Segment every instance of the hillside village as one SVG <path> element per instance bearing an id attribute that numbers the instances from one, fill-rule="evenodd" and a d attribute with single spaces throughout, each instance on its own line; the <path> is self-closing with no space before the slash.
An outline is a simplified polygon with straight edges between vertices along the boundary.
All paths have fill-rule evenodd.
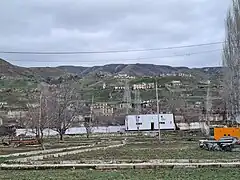
<path id="1" fill-rule="evenodd" d="M 39 98 L 40 93 L 39 84 L 43 81 L 49 88 L 75 80 L 77 84 L 77 88 L 81 95 L 78 99 L 86 108 L 84 114 L 88 114 L 92 112 L 100 124 L 123 125 L 126 114 L 147 113 L 156 113 L 156 82 L 158 87 L 159 97 L 160 111 L 164 113 L 170 112 L 174 113 L 176 122 L 197 122 L 203 118 L 207 92 L 208 87 L 210 89 L 212 102 L 211 115 L 211 120 L 221 121 L 224 115 L 224 106 L 221 99 L 221 75 L 212 73 L 208 74 L 208 78 L 203 79 L 201 74 L 196 76 L 196 72 L 191 73 L 187 72 L 159 73 L 159 76 L 139 76 L 123 73 L 112 74 L 102 72 L 92 73 L 83 77 L 76 74 L 65 72 L 59 76 L 58 72 L 55 76 L 42 77 L 41 74 L 45 70 L 45 75 L 49 70 L 51 75 L 59 70 L 48 68 L 46 69 L 42 68 L 40 73 L 33 71 L 38 68 L 31 69 L 32 74 L 27 70 L 28 74 L 24 68 L 11 65 L 4 61 L 5 67 L 4 71 L 1 71 L 0 87 L 1 97 L 0 101 L 1 115 L 1 124 L 17 124 L 28 115 L 29 107 L 39 107 Z M 82 126 L 82 121 L 73 123 L 76 126 Z M 206 69 L 203 69 L 202 74 L 206 74 Z"/>

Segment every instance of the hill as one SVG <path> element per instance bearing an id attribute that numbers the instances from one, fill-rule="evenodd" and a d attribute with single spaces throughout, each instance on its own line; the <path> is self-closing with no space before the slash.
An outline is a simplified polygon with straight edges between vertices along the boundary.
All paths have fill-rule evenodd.
<path id="1" fill-rule="evenodd" d="M 47 67 L 35 67 L 29 68 L 17 66 L 13 65 L 6 61 L 0 58 L 0 76 L 23 77 L 40 77 L 42 78 L 63 76 L 67 74 L 73 74 L 84 77 L 84 76 L 88 76 L 92 74 L 101 73 L 113 75 L 120 74 L 127 74 L 131 76 L 158 76 L 162 74 L 166 74 L 183 73 L 191 74 L 203 78 L 209 78 L 209 76 L 218 76 L 222 73 L 223 67 L 209 67 L 197 68 L 179 67 L 175 67 L 163 65 L 145 64 L 109 64 L 101 66 L 86 67 L 80 66 L 69 66 Z"/>
<path id="2" fill-rule="evenodd" d="M 206 78 L 209 76 L 222 74 L 222 67 L 209 67 L 197 68 L 179 67 L 175 67 L 163 65 L 145 64 L 107 64 L 109 65 L 97 66 L 90 67 L 74 66 L 59 66 L 58 68 L 70 73 L 74 73 L 81 76 L 85 76 L 90 74 L 91 73 L 106 73 L 114 75 L 115 74 L 127 74 L 131 76 L 157 76 L 161 74 L 165 74 L 184 73 L 190 73 L 201 77 Z"/>
<path id="3" fill-rule="evenodd" d="M 40 80 L 50 84 L 60 84 L 68 81 L 74 79 L 75 84 L 78 89 L 81 96 L 81 100 L 87 102 L 91 102 L 93 95 L 95 102 L 108 102 L 114 106 L 119 107 L 118 103 L 122 102 L 124 96 L 125 76 L 121 76 L 115 77 L 116 74 L 126 74 L 136 76 L 135 78 L 130 78 L 128 82 L 130 89 L 139 88 L 141 101 L 155 100 L 155 90 L 153 86 L 143 87 L 141 83 L 153 83 L 157 80 L 159 87 L 159 97 L 161 100 L 163 107 L 170 108 L 170 105 L 176 102 L 179 107 L 183 105 L 195 108 L 195 104 L 196 102 L 204 104 L 207 91 L 207 87 L 202 79 L 209 78 L 216 80 L 211 82 L 211 92 L 212 98 L 218 100 L 221 96 L 220 75 L 223 69 L 219 67 L 190 68 L 186 67 L 176 67 L 147 64 L 110 64 L 102 66 L 84 67 L 71 66 L 49 67 L 38 67 L 30 68 L 15 66 L 1 59 L 0 62 L 0 102 L 6 104 L 1 108 L 5 110 L 3 111 L 23 109 L 24 111 L 29 103 L 38 103 L 39 92 L 37 90 Z M 135 100 L 135 91 L 131 90 L 131 99 Z M 179 85 L 174 85 L 171 81 L 180 81 Z M 102 76 L 102 73 L 112 75 L 114 76 Z M 146 77 L 149 76 L 159 76 L 161 73 L 161 77 Z M 219 102 L 213 102 L 213 104 L 219 104 Z M 181 75 L 176 73 L 183 73 Z M 190 76 L 186 74 L 192 74 Z M 38 100 L 33 100 L 35 98 Z"/>
<path id="4" fill-rule="evenodd" d="M 0 59 L 0 76 L 4 76 L 17 77 L 28 76 L 32 76 L 33 74 L 33 73 L 30 69 L 26 68 L 13 65 L 6 61 L 2 59 Z"/>
<path id="5" fill-rule="evenodd" d="M 57 77 L 67 74 L 69 74 L 63 70 L 59 68 L 51 67 L 39 67 L 29 68 L 17 66 L 10 63 L 0 58 L 0 76 L 19 78 L 35 78 L 37 79 L 42 78 L 53 77 Z"/>
<path id="6" fill-rule="evenodd" d="M 33 68 L 29 68 L 33 73 L 38 75 L 39 76 L 43 78 L 52 77 L 58 77 L 63 76 L 67 74 L 69 74 L 69 73 L 59 68 L 51 67 L 31 67 Z"/>

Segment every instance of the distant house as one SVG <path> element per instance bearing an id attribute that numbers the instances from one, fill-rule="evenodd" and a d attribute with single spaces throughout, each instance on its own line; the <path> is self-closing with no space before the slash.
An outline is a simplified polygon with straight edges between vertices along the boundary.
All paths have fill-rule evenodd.
<path id="1" fill-rule="evenodd" d="M 139 89 L 144 89 L 142 90 L 148 89 L 152 89 L 156 86 L 155 85 L 154 83 L 143 83 L 139 84 L 133 84 L 133 88 L 134 90 Z"/>
<path id="2" fill-rule="evenodd" d="M 96 103 L 98 104 L 93 104 L 95 105 L 91 106 L 91 108 L 93 112 L 96 116 L 111 116 L 114 112 L 114 108 L 108 104 L 106 103 Z"/>
<path id="3" fill-rule="evenodd" d="M 181 81 L 176 80 L 173 80 L 173 82 L 172 80 L 170 84 L 172 84 L 170 85 L 175 87 L 176 86 L 181 86 L 182 85 Z"/>
<path id="4" fill-rule="evenodd" d="M 130 76 L 126 74 L 118 74 L 114 76 L 114 78 L 123 79 L 135 79 L 135 76 Z"/>
<path id="5" fill-rule="evenodd" d="M 192 74 L 180 73 L 162 73 L 158 76 L 163 77 L 168 77 L 173 76 L 186 77 L 192 77 Z"/>
<path id="6" fill-rule="evenodd" d="M 131 103 L 123 102 L 119 104 L 119 108 L 122 108 L 120 109 L 125 108 L 132 108 L 132 104 Z"/>
<path id="7" fill-rule="evenodd" d="M 0 108 L 3 108 L 7 106 L 9 104 L 6 102 L 0 102 Z"/>
<path id="8" fill-rule="evenodd" d="M 40 104 L 38 103 L 27 103 L 27 107 L 29 107 L 36 108 L 40 106 Z"/>
<path id="9" fill-rule="evenodd" d="M 178 72 L 178 76 L 183 77 L 192 77 L 192 75 L 191 74 L 179 73 Z"/>
<path id="10" fill-rule="evenodd" d="M 16 119 L 23 117 L 25 117 L 27 113 L 26 111 L 8 111 L 7 115 L 9 119 L 10 118 L 18 118 Z"/>
<path id="11" fill-rule="evenodd" d="M 202 102 L 197 101 L 196 103 L 195 101 L 195 107 L 200 107 L 202 103 Z"/>
<path id="12" fill-rule="evenodd" d="M 142 107 L 150 107 L 152 105 L 153 101 L 151 100 L 145 100 L 147 101 L 143 101 L 140 103 L 144 106 Z"/>
<path id="13" fill-rule="evenodd" d="M 116 86 L 115 85 L 114 90 L 124 90 L 126 88 L 122 86 Z"/>
<path id="14" fill-rule="evenodd" d="M 163 77 L 176 76 L 178 75 L 175 73 L 162 73 L 158 76 Z"/>
<path id="15" fill-rule="evenodd" d="M 106 89 L 106 83 L 103 83 L 103 84 L 102 88 L 105 89 Z"/>
<path id="16" fill-rule="evenodd" d="M 7 105 L 9 103 L 5 102 L 0 102 L 0 106 Z"/>
<path id="17" fill-rule="evenodd" d="M 200 81 L 199 84 L 207 85 L 211 83 L 210 80 L 205 80 L 207 81 Z"/>
<path id="18" fill-rule="evenodd" d="M 207 86 L 211 83 L 208 79 L 207 81 L 200 81 L 197 86 L 199 87 L 197 88 L 203 89 L 209 87 Z"/>

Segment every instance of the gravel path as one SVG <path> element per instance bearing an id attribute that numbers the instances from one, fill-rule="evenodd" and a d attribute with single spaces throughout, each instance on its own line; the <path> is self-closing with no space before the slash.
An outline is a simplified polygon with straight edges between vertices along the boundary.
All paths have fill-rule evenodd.
<path id="1" fill-rule="evenodd" d="M 112 148 L 120 147 L 125 145 L 126 143 L 124 140 L 123 142 L 119 142 L 119 144 L 106 146 L 102 147 L 95 147 L 95 149 L 92 145 L 90 148 L 85 149 L 69 150 L 70 151 L 56 153 L 56 151 L 53 151 L 50 153 L 45 154 L 41 155 L 27 157 L 19 158 L 9 161 L 12 162 L 28 162 L 40 160 L 46 159 L 52 157 L 59 157 L 72 154 L 77 154 L 83 152 L 87 152 L 96 150 Z"/>

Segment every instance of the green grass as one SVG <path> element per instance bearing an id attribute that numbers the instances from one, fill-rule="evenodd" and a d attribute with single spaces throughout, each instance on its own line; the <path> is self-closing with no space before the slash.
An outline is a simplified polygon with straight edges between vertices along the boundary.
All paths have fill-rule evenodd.
<path id="1" fill-rule="evenodd" d="M 22 89 L 31 88 L 36 88 L 37 86 L 37 82 L 35 80 L 27 79 L 11 79 L 13 80 L 6 79 L 8 80 L 4 79 L 1 79 L 0 82 L 0 88 L 18 88 Z"/>
<path id="2" fill-rule="evenodd" d="M 89 152 L 84 152 L 79 154 L 69 155 L 61 157 L 57 160 L 84 160 L 82 159 L 91 160 L 95 159 L 102 160 L 127 159 L 138 159 L 142 160 L 157 159 L 240 159 L 240 155 L 239 152 L 216 152 L 203 150 L 198 147 L 198 142 L 196 141 L 188 142 L 190 141 L 173 142 L 165 144 L 159 144 L 155 142 L 149 141 L 142 144 L 128 144 L 120 148 L 111 148 L 104 150 L 100 150 Z"/>
<path id="3" fill-rule="evenodd" d="M 56 180 L 66 180 L 64 179 L 73 180 L 122 180 L 155 180 L 159 179 L 170 180 L 209 180 L 213 179 L 224 180 L 228 179 L 229 180 L 237 180 L 240 176 L 240 171 L 237 169 L 231 169 L 225 168 L 227 169 L 170 169 L 148 170 L 133 170 L 111 171 L 107 171 L 85 170 L 25 170 L 13 171 L 9 170 L 7 171 L 3 170 L 0 174 L 0 179 L 7 180 L 7 179 L 16 180 L 43 180 L 47 179 Z"/>
<path id="4" fill-rule="evenodd" d="M 7 105 L 12 105 L 24 107 L 26 105 L 26 101 L 27 100 L 23 99 L 27 97 L 23 97 L 21 93 L 17 92 L 12 92 L 8 93 L 4 92 L 5 93 L 0 93 L 0 102 L 6 102 L 9 104 Z M 19 100 L 20 99 L 22 100 Z"/>
<path id="5" fill-rule="evenodd" d="M 32 147 L 34 148 L 30 147 L 27 147 L 23 148 L 25 147 L 19 148 L 9 148 L 5 147 L 1 149 L 0 154 L 1 155 L 5 155 L 17 153 L 20 153 L 32 151 L 36 151 L 41 150 L 40 147 Z"/>
<path id="6" fill-rule="evenodd" d="M 26 102 L 28 102 L 28 99 L 26 95 L 29 90 L 37 87 L 37 82 L 33 80 L 29 79 L 0 79 L 0 89 L 6 89 L 1 93 L 0 94 L 0 101 L 3 102 L 7 102 L 9 106 L 10 105 L 22 106 L 26 105 Z M 5 91 L 10 89 L 12 91 L 8 92 L 7 91 Z"/>
<path id="7" fill-rule="evenodd" d="M 88 139 L 84 137 L 65 137 L 64 141 L 60 142 L 58 138 L 54 138 L 44 139 L 45 148 L 48 149 L 65 148 L 79 146 L 83 146 L 92 145 L 92 144 L 100 141 L 102 139 L 96 138 L 90 138 Z M 40 146 L 36 147 L 37 146 L 27 146 L 17 147 L 19 148 L 14 147 L 0 146 L 0 155 L 4 155 L 16 153 L 21 153 L 31 151 L 37 151 L 42 150 Z"/>
<path id="8" fill-rule="evenodd" d="M 86 146 L 91 145 L 102 140 L 107 140 L 106 138 L 102 138 L 94 137 L 87 138 L 84 136 L 76 137 L 72 137 L 66 136 L 65 138 L 64 136 L 64 141 L 59 141 L 59 139 L 57 138 L 48 138 L 44 139 L 44 143 L 46 150 L 51 149 L 64 148 L 80 146 Z M 30 151 L 37 151 L 42 150 L 40 146 L 26 146 L 16 147 L 0 146 L 0 155 L 4 155 L 16 153 L 22 153 Z M 119 140 L 117 141 L 124 139 L 121 137 L 113 137 L 113 140 Z M 99 146 L 103 146 L 101 144 L 99 145 L 95 145 L 95 147 Z M 104 143 L 107 144 L 108 142 Z"/>
<path id="9" fill-rule="evenodd" d="M 4 158 L 0 157 L 0 164 L 7 160 L 7 158 Z"/>

